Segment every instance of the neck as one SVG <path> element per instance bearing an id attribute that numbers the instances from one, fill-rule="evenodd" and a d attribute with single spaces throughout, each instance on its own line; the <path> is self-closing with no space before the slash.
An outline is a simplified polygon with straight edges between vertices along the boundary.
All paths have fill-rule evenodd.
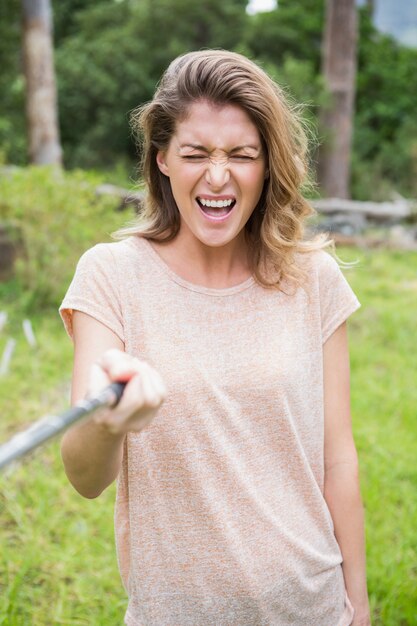
<path id="1" fill-rule="evenodd" d="M 173 241 L 165 243 L 154 243 L 154 247 L 163 259 L 173 271 L 186 280 L 193 283 L 212 288 L 227 288 L 240 283 L 249 278 L 251 274 L 248 259 L 246 239 L 243 230 L 236 239 L 223 246 L 215 247 L 205 245 L 193 236 L 189 236 L 188 232 L 181 229 Z"/>

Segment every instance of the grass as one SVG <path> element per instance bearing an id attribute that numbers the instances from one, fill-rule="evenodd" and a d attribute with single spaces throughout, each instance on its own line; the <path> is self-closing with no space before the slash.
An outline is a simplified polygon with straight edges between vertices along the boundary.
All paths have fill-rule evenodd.
<path id="1" fill-rule="evenodd" d="M 114 488 L 109 489 L 98 502 L 81 499 L 67 483 L 59 458 L 58 443 L 54 442 L 0 476 L 0 520 L 2 549 L 0 555 L 0 623 L 14 626 L 64 624 L 121 624 L 125 601 L 115 558 L 113 534 L 113 512 Z M 34 317 L 32 321 L 39 347 L 30 350 L 16 324 L 14 335 L 18 340 L 10 374 L 2 379 L 0 385 L 2 424 L 2 439 L 47 412 L 61 410 L 67 406 L 72 352 L 71 343 L 65 335 L 56 314 L 50 313 L 43 317 Z"/>
<path id="2" fill-rule="evenodd" d="M 62 410 L 68 406 L 72 355 L 72 346 L 58 317 L 57 308 L 82 251 L 96 242 L 109 239 L 109 233 L 123 224 L 131 216 L 115 212 L 118 203 L 110 198 L 97 199 L 94 186 L 104 181 L 95 174 L 81 172 L 61 173 L 45 168 L 26 168 L 0 178 L 0 203 L 3 217 L 19 228 L 25 247 L 25 254 L 18 265 L 16 278 L 0 285 L 0 310 L 8 312 L 8 322 L 0 336 L 0 356 L 9 337 L 17 341 L 9 374 L 0 379 L 0 442 L 48 412 Z M 14 626 L 122 624 L 126 601 L 116 562 L 113 532 L 114 485 L 97 501 L 82 500 L 69 485 L 63 471 L 57 442 L 52 442 L 0 476 L 0 625 Z M 26 341 L 21 324 L 28 316 L 31 320 L 38 346 L 32 349 Z"/>
<path id="3" fill-rule="evenodd" d="M 352 417 L 361 466 L 362 490 L 366 508 L 368 579 L 374 626 L 417 626 L 417 497 L 417 466 L 415 461 L 417 448 L 416 323 L 417 299 L 417 253 L 344 249 L 338 253 L 345 260 L 359 259 L 359 264 L 345 273 L 363 306 L 350 320 L 352 379 Z M 52 442 L 0 476 L 0 626 L 96 625 L 116 626 L 123 622 L 126 599 L 117 568 L 113 534 L 114 485 L 97 500 L 84 500 L 69 486 L 61 465 L 58 442 Z M 54 308 L 28 305 L 31 301 L 21 284 L 32 273 L 24 271 L 18 281 L 0 284 L 0 308 L 9 312 L 9 322 L 0 335 L 0 355 L 9 336 L 17 340 L 9 374 L 0 379 L 0 441 L 49 411 L 58 411 L 67 406 L 71 366 L 72 348 Z M 126 217 L 115 217 L 111 207 L 93 205 L 93 212 L 87 210 L 92 197 L 87 194 L 82 212 L 81 242 L 105 239 L 104 224 L 111 222 L 111 230 Z M 47 304 L 63 290 L 79 253 L 77 245 L 70 251 L 67 241 L 64 260 L 67 267 L 60 286 L 58 273 L 54 272 L 53 293 L 42 292 Z M 21 325 L 24 318 L 30 316 L 39 346 L 32 348 L 26 342 Z M 45 214 L 36 214 L 40 221 L 48 219 L 49 209 L 45 198 Z M 61 235 L 74 241 L 79 238 L 76 231 Z M 16 196 L 22 197 L 14 190 L 9 203 L 9 212 Z M 76 219 L 69 227 L 79 228 Z M 54 241 L 60 255 L 59 242 Z"/>
<path id="4" fill-rule="evenodd" d="M 417 300 L 417 253 L 369 252 L 359 254 L 360 264 L 349 276 L 350 282 L 362 301 L 363 307 L 351 320 L 352 405 L 354 429 L 361 464 L 362 486 L 367 515 L 368 577 L 375 626 L 401 626 L 417 624 L 417 501 L 416 497 L 417 477 L 416 455 L 417 439 L 416 409 L 417 405 L 417 340 L 416 322 Z"/>

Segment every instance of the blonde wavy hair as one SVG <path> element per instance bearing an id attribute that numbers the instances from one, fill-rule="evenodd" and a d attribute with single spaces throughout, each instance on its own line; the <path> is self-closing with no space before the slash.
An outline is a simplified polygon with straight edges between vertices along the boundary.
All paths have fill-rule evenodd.
<path id="1" fill-rule="evenodd" d="M 117 239 L 137 234 L 151 240 L 166 241 L 174 239 L 180 229 L 180 215 L 173 196 L 169 179 L 158 168 L 156 158 L 158 151 L 166 150 L 175 131 L 177 122 L 186 119 L 190 104 L 204 100 L 217 105 L 233 104 L 242 108 L 258 128 L 266 156 L 266 166 L 269 171 L 260 199 L 245 227 L 245 231 L 249 244 L 249 261 L 254 278 L 264 287 L 282 288 L 283 281 L 293 281 L 298 287 L 306 276 L 295 260 L 295 253 L 304 253 L 324 248 L 333 244 L 324 233 L 310 240 L 304 239 L 304 221 L 316 212 L 302 195 L 301 188 L 307 177 L 307 136 L 298 112 L 290 105 L 281 88 L 256 64 L 242 55 L 224 50 L 205 50 L 185 54 L 174 60 L 165 72 L 151 101 L 134 110 L 131 117 L 132 127 L 139 140 L 142 155 L 141 171 L 148 190 L 134 225 L 119 230 L 115 235 Z"/>

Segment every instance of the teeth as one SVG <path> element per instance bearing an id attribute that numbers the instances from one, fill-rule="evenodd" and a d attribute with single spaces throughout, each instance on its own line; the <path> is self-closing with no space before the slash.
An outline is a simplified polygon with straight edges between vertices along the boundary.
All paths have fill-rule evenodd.
<path id="1" fill-rule="evenodd" d="M 202 206 L 214 208 L 222 208 L 229 207 L 233 203 L 233 199 L 223 200 L 210 200 L 199 198 L 199 202 L 200 202 Z"/>

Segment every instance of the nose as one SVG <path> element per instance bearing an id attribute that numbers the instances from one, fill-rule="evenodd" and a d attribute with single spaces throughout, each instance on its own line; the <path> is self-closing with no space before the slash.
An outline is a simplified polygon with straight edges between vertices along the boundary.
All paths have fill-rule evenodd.
<path id="1" fill-rule="evenodd" d="M 209 160 L 207 167 L 205 176 L 206 178 L 206 182 L 214 189 L 221 189 L 229 182 L 230 178 L 230 174 L 229 165 L 227 160 L 217 160 Z"/>

